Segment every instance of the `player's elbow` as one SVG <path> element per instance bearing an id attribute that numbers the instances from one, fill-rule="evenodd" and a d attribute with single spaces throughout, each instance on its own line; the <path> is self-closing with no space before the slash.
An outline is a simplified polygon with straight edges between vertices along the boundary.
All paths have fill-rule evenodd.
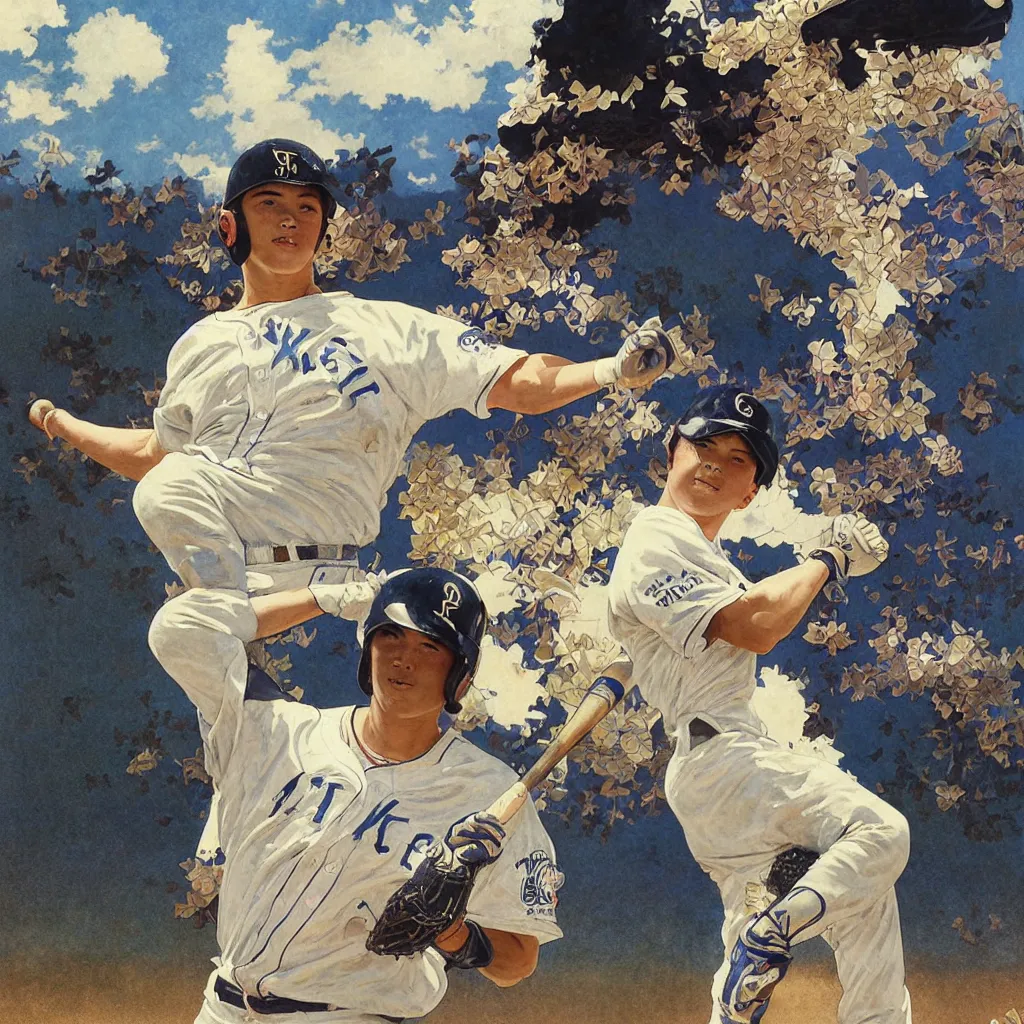
<path id="1" fill-rule="evenodd" d="M 498 987 L 506 988 L 514 986 L 532 975 L 537 968 L 539 956 L 539 941 L 534 936 L 505 933 L 503 940 L 495 945 L 495 957 L 491 964 L 481 972 L 494 984 Z M 487 932 L 491 936 L 493 942 L 493 933 Z"/>
<path id="2" fill-rule="evenodd" d="M 783 637 L 772 625 L 768 616 L 752 614 L 738 601 L 722 609 L 714 616 L 705 633 L 705 638 L 710 644 L 717 640 L 721 640 L 735 647 L 760 655 L 769 654 Z"/>

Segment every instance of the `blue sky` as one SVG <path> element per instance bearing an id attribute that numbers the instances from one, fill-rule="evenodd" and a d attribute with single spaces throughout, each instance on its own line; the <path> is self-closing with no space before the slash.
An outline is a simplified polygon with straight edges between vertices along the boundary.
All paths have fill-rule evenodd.
<path id="1" fill-rule="evenodd" d="M 71 162 L 56 176 L 64 185 L 111 157 L 127 182 L 148 183 L 186 172 L 216 195 L 236 152 L 258 139 L 280 134 L 300 139 L 326 154 L 340 148 L 394 146 L 396 188 L 409 192 L 445 189 L 453 162 L 447 143 L 473 132 L 492 132 L 529 55 L 534 19 L 559 16 L 557 0 L 412 0 L 404 5 L 371 0 L 313 0 L 303 3 L 185 0 L 159 5 L 126 0 L 108 7 L 109 0 L 15 0 L 0 23 L 0 151 L 17 147 L 26 158 L 19 173 L 31 175 L 39 152 L 56 148 L 52 136 Z M 1024 29 L 1014 25 L 994 73 L 1004 78 L 1011 101 L 1024 97 Z M 671 8 L 680 8 L 689 0 L 673 0 Z"/>
<path id="2" fill-rule="evenodd" d="M 393 145 L 401 187 L 410 190 L 444 184 L 453 162 L 446 144 L 473 131 L 491 131 L 508 101 L 506 86 L 520 74 L 532 41 L 532 21 L 559 13 L 555 0 L 525 0 L 509 6 L 501 0 L 464 0 L 457 4 L 428 0 L 401 5 L 364 0 L 277 4 L 181 0 L 170 6 L 125 2 L 113 7 L 96 0 L 20 0 L 0 25 L 0 148 L 6 153 L 16 145 L 24 156 L 47 143 L 40 133 L 55 136 L 75 162 L 59 181 L 87 171 L 100 156 L 113 158 L 125 181 L 147 182 L 184 171 L 215 187 L 240 148 L 272 134 L 293 136 L 326 153 L 341 148 Z"/>

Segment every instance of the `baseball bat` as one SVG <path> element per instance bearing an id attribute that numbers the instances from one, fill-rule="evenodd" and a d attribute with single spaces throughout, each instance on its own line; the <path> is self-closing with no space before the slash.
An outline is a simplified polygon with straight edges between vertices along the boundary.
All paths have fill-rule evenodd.
<path id="1" fill-rule="evenodd" d="M 632 663 L 624 660 L 613 663 L 592 685 L 575 711 L 536 762 L 521 779 L 510 787 L 487 808 L 486 812 L 496 818 L 503 825 L 507 824 L 523 805 L 532 789 L 542 782 L 556 765 L 619 703 L 628 687 L 632 671 Z"/>

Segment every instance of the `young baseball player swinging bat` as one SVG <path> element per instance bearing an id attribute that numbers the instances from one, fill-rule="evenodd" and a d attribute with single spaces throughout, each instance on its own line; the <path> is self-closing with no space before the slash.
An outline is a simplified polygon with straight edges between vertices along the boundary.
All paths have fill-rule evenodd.
<path id="1" fill-rule="evenodd" d="M 391 895 L 367 941 L 367 949 L 382 955 L 412 956 L 449 935 L 460 926 L 478 873 L 485 862 L 464 856 L 471 838 L 466 836 L 457 841 L 438 842 L 431 847 L 411 878 Z M 631 665 L 627 660 L 614 664 L 592 685 L 579 706 L 543 754 L 521 779 L 506 790 L 486 810 L 472 815 L 474 828 L 504 839 L 510 825 L 526 802 L 532 789 L 543 781 L 551 771 L 621 700 L 631 676 Z"/>

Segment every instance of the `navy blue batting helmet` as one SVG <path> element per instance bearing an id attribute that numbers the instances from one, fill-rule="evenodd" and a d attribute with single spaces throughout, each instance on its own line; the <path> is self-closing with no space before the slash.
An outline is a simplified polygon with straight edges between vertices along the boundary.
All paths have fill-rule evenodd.
<path id="1" fill-rule="evenodd" d="M 722 385 L 703 390 L 673 429 L 668 442 L 670 454 L 681 436 L 693 441 L 727 433 L 739 433 L 749 446 L 757 463 L 758 470 L 754 482 L 759 486 L 769 486 L 775 478 L 779 462 L 779 454 L 770 413 L 751 393 L 738 386 Z"/>
<path id="2" fill-rule="evenodd" d="M 313 186 L 321 194 L 323 206 L 323 219 L 318 244 L 323 240 L 328 220 L 336 213 L 337 203 L 328 187 L 329 175 L 323 160 L 309 147 L 291 140 L 277 138 L 262 141 L 244 151 L 235 162 L 229 174 L 223 206 L 234 213 L 237 226 L 236 242 L 228 247 L 231 258 L 238 265 L 243 264 L 250 254 L 250 238 L 241 207 L 242 196 L 255 187 L 275 183 Z M 221 232 L 222 242 L 228 243 Z"/>
<path id="3" fill-rule="evenodd" d="M 389 576 L 374 600 L 363 627 L 363 645 L 357 675 L 360 687 L 368 695 L 372 693 L 370 662 L 370 643 L 373 633 L 385 625 L 395 625 L 418 631 L 439 642 L 453 652 L 455 659 L 444 686 L 445 710 L 454 715 L 461 709 L 456 693 L 464 679 L 472 680 L 477 669 L 487 618 L 485 606 L 474 584 L 466 576 L 440 568 L 411 568 Z"/>

